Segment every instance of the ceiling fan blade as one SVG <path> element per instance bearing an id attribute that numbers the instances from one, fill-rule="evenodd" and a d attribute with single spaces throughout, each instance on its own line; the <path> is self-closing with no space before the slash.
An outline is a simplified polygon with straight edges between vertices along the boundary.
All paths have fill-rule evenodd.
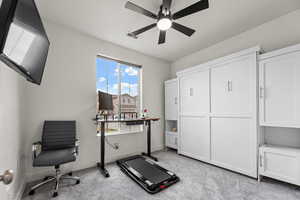
<path id="1" fill-rule="evenodd" d="M 138 38 L 136 37 L 140 34 L 153 28 L 157 25 L 156 24 L 157 23 L 152 24 L 142 28 L 130 33 L 128 33 L 128 36 L 132 37 L 136 39 Z"/>
<path id="2" fill-rule="evenodd" d="M 169 10 L 170 10 L 171 4 L 172 4 L 172 0 L 163 0 L 163 7 Z"/>
<path id="3" fill-rule="evenodd" d="M 190 37 L 191 36 L 194 34 L 195 30 L 182 25 L 175 22 L 172 23 L 172 28 Z"/>
<path id="4" fill-rule="evenodd" d="M 205 9 L 209 8 L 209 0 L 202 0 L 198 2 L 179 11 L 174 14 L 173 17 L 174 20 L 184 17 L 188 15 L 190 15 Z"/>
<path id="5" fill-rule="evenodd" d="M 159 36 L 159 40 L 158 44 L 162 44 L 165 43 L 166 35 L 166 31 L 160 31 Z"/>
<path id="6" fill-rule="evenodd" d="M 156 15 L 153 13 L 133 3 L 128 1 L 125 5 L 125 8 L 129 9 L 133 11 L 144 15 L 150 17 L 154 19 L 157 19 L 158 18 L 157 15 Z"/>

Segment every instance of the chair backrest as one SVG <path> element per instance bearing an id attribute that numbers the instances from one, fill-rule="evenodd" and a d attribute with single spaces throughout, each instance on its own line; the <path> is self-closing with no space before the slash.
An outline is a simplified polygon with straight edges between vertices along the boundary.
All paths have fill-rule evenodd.
<path id="1" fill-rule="evenodd" d="M 44 151 L 51 150 L 55 150 L 69 148 L 75 147 L 76 139 L 76 121 L 45 121 L 44 123 L 42 139 L 42 150 Z"/>

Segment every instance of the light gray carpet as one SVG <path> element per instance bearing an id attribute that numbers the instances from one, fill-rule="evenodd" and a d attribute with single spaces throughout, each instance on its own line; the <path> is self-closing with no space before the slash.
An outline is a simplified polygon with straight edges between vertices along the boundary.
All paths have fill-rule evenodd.
<path id="1" fill-rule="evenodd" d="M 180 182 L 165 190 L 155 195 L 151 195 L 147 193 L 128 177 L 119 170 L 118 166 L 112 164 L 107 166 L 112 177 L 105 179 L 96 168 L 81 171 L 75 174 L 81 177 L 81 184 L 73 186 L 68 183 L 60 189 L 57 200 L 151 200 L 241 200 L 300 200 L 300 187 L 298 187 L 267 179 L 260 183 L 253 179 L 216 167 L 178 155 L 171 151 L 161 152 L 155 154 L 160 160 L 159 164 L 168 169 L 174 172 L 181 178 Z M 33 196 L 27 196 L 27 193 L 24 194 L 23 200 L 42 200 L 51 199 L 51 189 L 54 185 L 50 185 L 49 187 L 41 189 Z"/>

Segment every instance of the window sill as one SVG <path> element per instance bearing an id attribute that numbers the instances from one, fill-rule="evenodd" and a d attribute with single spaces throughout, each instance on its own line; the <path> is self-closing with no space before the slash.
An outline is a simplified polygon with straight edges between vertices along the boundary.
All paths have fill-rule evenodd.
<path id="1" fill-rule="evenodd" d="M 142 130 L 138 131 L 127 131 L 119 132 L 105 133 L 105 136 L 115 136 L 120 135 L 135 134 L 140 134 L 144 131 Z M 100 137 L 100 133 L 98 133 L 97 136 Z"/>

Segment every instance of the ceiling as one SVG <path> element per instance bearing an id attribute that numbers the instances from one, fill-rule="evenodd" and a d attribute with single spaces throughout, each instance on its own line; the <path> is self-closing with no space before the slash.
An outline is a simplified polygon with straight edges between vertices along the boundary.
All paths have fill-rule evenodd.
<path id="1" fill-rule="evenodd" d="M 278 17 L 300 8 L 300 0 L 210 0 L 210 8 L 208 9 L 181 19 L 177 20 L 178 23 L 196 29 L 196 33 L 190 38 L 176 31 L 171 29 L 167 32 L 166 43 L 158 46 L 158 29 L 155 28 L 142 34 L 138 39 L 134 39 L 127 36 L 127 33 L 138 29 L 154 22 L 155 20 L 123 8 L 127 0 L 37 0 L 36 2 L 42 16 L 54 22 L 65 25 L 98 38 L 135 50 L 139 52 L 169 61 L 174 61 L 182 57 L 215 44 Z M 157 14 L 162 0 L 130 0 L 133 2 Z M 171 9 L 173 13 L 198 1 L 199 0 L 174 0 Z"/>

